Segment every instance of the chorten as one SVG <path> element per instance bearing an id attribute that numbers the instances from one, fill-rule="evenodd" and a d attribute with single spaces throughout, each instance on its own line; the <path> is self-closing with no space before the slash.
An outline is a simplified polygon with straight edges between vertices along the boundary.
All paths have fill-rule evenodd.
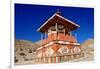
<path id="1" fill-rule="evenodd" d="M 72 21 L 68 20 L 70 19 L 65 18 L 62 16 L 60 11 L 58 10 L 57 12 L 53 14 L 54 15 L 50 17 L 37 31 L 42 32 L 40 33 L 44 33 L 44 35 L 45 36 L 41 35 L 41 47 L 37 49 L 37 57 L 40 58 L 40 61 L 44 61 L 50 63 L 56 63 L 61 62 L 65 60 L 70 56 L 70 57 L 74 58 L 74 56 L 81 53 L 81 48 L 79 43 L 78 42 L 76 37 L 72 35 L 72 31 L 73 31 L 77 30 L 80 26 Z M 44 38 L 42 37 L 46 37 Z"/>

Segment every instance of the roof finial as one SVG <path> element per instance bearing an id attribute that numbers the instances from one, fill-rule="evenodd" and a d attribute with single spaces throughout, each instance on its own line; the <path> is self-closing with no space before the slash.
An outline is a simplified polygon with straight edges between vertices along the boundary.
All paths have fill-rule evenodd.
<path id="1" fill-rule="evenodd" d="M 59 12 L 59 8 L 58 7 L 57 12 Z"/>
<path id="2" fill-rule="evenodd" d="M 61 15 L 61 12 L 59 10 L 59 8 L 58 8 L 56 13 L 60 15 Z"/>

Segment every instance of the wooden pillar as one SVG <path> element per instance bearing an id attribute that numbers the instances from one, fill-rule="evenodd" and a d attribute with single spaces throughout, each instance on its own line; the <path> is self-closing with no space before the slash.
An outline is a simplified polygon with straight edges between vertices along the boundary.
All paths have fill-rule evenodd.
<path id="1" fill-rule="evenodd" d="M 56 56 L 54 56 L 54 63 L 56 63 Z"/>
<path id="2" fill-rule="evenodd" d="M 41 59 L 41 62 L 43 62 L 43 56 Z"/>
<path id="3" fill-rule="evenodd" d="M 68 54 L 67 56 L 68 58 L 68 62 L 70 58 Z"/>
<path id="4" fill-rule="evenodd" d="M 49 57 L 48 62 L 51 63 L 52 63 L 52 57 Z"/>
<path id="5" fill-rule="evenodd" d="M 65 36 L 65 32 L 66 32 L 64 27 L 64 34 Z"/>
<path id="6" fill-rule="evenodd" d="M 56 37 L 58 41 L 58 35 L 57 36 L 58 32 L 57 34 L 58 29 L 57 26 L 57 22 L 56 25 L 56 35 L 57 37 Z"/>
<path id="7" fill-rule="evenodd" d="M 74 59 L 74 55 L 71 55 L 71 59 Z"/>
<path id="8" fill-rule="evenodd" d="M 51 34 L 52 33 L 51 28 L 50 26 L 50 28 L 50 36 Z M 51 36 L 50 37 L 50 41 L 52 41 L 52 36 Z"/>
<path id="9" fill-rule="evenodd" d="M 71 59 L 71 55 L 69 55 L 69 61 Z"/>
<path id="10" fill-rule="evenodd" d="M 44 63 L 46 60 L 45 56 L 43 59 Z"/>
<path id="11" fill-rule="evenodd" d="M 66 31 L 64 27 L 64 37 L 66 36 Z M 66 41 L 65 38 L 64 39 L 64 41 Z"/>
<path id="12" fill-rule="evenodd" d="M 56 25 L 56 34 L 58 29 L 57 28 L 57 22 Z"/>
<path id="13" fill-rule="evenodd" d="M 79 58 L 79 54 L 78 55 L 77 53 L 76 58 Z"/>
<path id="14" fill-rule="evenodd" d="M 42 61 L 42 56 L 41 58 L 41 63 Z"/>
<path id="15" fill-rule="evenodd" d="M 68 55 L 68 60 L 70 60 L 70 55 Z"/>
<path id="16" fill-rule="evenodd" d="M 73 58 L 75 58 L 75 54 L 73 54 Z"/>
<path id="17" fill-rule="evenodd" d="M 71 30 L 70 32 L 70 36 L 72 36 Z"/>
<path id="18" fill-rule="evenodd" d="M 65 60 L 63 55 L 63 62 Z"/>
<path id="19" fill-rule="evenodd" d="M 40 63 L 42 60 L 42 58 L 40 58 Z"/>
<path id="20" fill-rule="evenodd" d="M 46 64 L 47 62 L 47 56 L 46 58 Z"/>
<path id="21" fill-rule="evenodd" d="M 61 56 L 61 62 L 65 61 L 64 60 L 64 56 Z"/>
<path id="22" fill-rule="evenodd" d="M 60 61 L 60 56 L 58 56 L 58 63 L 60 63 L 61 59 Z"/>
<path id="23" fill-rule="evenodd" d="M 59 58 L 60 57 L 56 56 L 56 63 L 57 63 L 61 62 L 59 60 Z"/>
<path id="24" fill-rule="evenodd" d="M 39 59 L 38 62 L 40 62 L 40 58 L 37 59 Z"/>
<path id="25" fill-rule="evenodd" d="M 66 54 L 64 57 L 64 60 L 68 59 L 67 58 Z"/>
<path id="26" fill-rule="evenodd" d="M 75 53 L 74 58 L 76 58 L 76 54 Z"/>
<path id="27" fill-rule="evenodd" d="M 66 62 L 68 59 L 67 55 L 65 55 L 66 60 L 65 58 Z"/>
<path id="28" fill-rule="evenodd" d="M 51 28 L 50 26 L 50 35 L 52 33 Z"/>

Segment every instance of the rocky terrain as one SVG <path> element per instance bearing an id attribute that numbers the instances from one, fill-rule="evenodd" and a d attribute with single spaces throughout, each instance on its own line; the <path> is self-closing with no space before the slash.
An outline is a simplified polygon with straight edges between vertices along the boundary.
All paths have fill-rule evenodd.
<path id="1" fill-rule="evenodd" d="M 81 45 L 84 52 L 84 57 L 83 61 L 93 61 L 94 59 L 94 40 L 93 39 L 89 39 L 87 40 Z"/>
<path id="2" fill-rule="evenodd" d="M 36 49 L 41 46 L 37 44 L 30 41 L 24 40 L 15 40 L 15 53 L 14 51 L 15 55 L 15 58 L 14 56 L 15 60 L 15 63 L 16 65 L 21 64 L 31 64 L 35 63 L 36 53 Z"/>

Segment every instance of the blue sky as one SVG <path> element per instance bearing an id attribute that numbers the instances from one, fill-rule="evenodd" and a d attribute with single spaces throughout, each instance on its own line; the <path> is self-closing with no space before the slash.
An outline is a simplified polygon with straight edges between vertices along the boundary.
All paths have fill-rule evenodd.
<path id="1" fill-rule="evenodd" d="M 71 7 L 65 6 L 67 7 L 61 6 L 51 6 L 43 5 L 45 6 L 41 5 L 25 4 L 15 4 L 15 19 L 14 17 L 15 21 L 15 39 L 19 39 L 28 40 L 35 42 L 41 39 L 40 34 L 41 36 L 41 32 L 37 32 L 37 29 L 49 18 L 57 11 L 58 8 L 59 10 L 60 11 L 62 16 L 78 24 L 79 26 L 80 24 L 80 28 L 79 28 L 76 30 L 77 36 L 76 35 L 78 42 L 80 42 L 81 43 L 88 39 L 92 38 L 93 40 L 94 38 L 94 10 L 93 8 L 89 8 L 75 7 Z M 73 34 L 75 33 L 73 30 Z"/>

